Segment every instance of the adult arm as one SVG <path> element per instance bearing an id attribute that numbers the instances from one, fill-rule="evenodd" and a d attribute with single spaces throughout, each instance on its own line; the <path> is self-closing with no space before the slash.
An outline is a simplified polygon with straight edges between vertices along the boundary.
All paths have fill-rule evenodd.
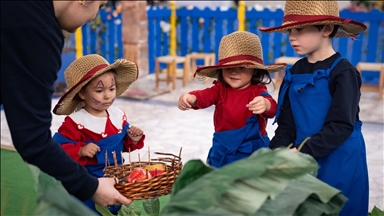
<path id="1" fill-rule="evenodd" d="M 29 1 L 16 4 L 12 1 L 1 1 L 1 99 L 11 134 L 14 146 L 25 161 L 38 167 L 43 171 L 61 181 L 64 187 L 72 194 L 83 201 L 92 197 L 98 186 L 98 179 L 88 175 L 87 170 L 71 159 L 61 147 L 52 139 L 50 130 L 52 118 L 51 107 L 54 83 L 61 65 L 61 54 L 63 43 L 63 36 L 55 18 L 51 1 Z"/>

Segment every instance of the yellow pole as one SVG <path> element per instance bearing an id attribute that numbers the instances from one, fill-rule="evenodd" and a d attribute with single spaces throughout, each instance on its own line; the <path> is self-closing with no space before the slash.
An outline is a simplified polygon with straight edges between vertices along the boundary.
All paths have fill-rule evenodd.
<path id="1" fill-rule="evenodd" d="M 77 59 L 83 56 L 83 52 L 82 37 L 82 28 L 80 27 L 76 30 L 75 34 L 76 54 L 76 59 Z"/>
<path id="2" fill-rule="evenodd" d="M 176 54 L 176 8 L 175 1 L 170 1 L 170 5 L 171 13 L 170 22 L 171 26 L 170 33 L 170 55 L 175 56 Z"/>
<path id="3" fill-rule="evenodd" d="M 238 24 L 239 22 L 238 29 L 239 31 L 243 31 L 245 30 L 244 26 L 245 20 L 245 5 L 244 1 L 239 1 L 238 12 Z"/>

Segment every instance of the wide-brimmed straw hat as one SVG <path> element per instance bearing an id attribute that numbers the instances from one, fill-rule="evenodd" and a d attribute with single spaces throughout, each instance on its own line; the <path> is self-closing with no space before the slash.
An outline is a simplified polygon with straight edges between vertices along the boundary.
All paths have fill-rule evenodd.
<path id="1" fill-rule="evenodd" d="M 259 27 L 259 30 L 265 32 L 275 32 L 288 33 L 288 29 L 301 28 L 306 26 L 321 25 L 327 25 L 331 24 L 340 26 L 334 37 L 343 37 L 354 36 L 363 31 L 367 28 L 364 24 L 353 20 L 341 18 L 339 17 L 339 13 L 338 4 L 336 0 L 325 0 L 321 1 L 305 0 L 287 0 L 285 4 L 284 11 L 284 16 L 283 21 L 281 26 L 273 27 Z"/>
<path id="2" fill-rule="evenodd" d="M 78 92 L 89 82 L 96 77 L 104 73 L 112 70 L 116 73 L 115 77 L 116 85 L 116 96 L 119 96 L 127 90 L 131 83 L 138 79 L 138 69 L 136 64 L 125 59 L 118 59 L 113 64 L 109 64 L 107 60 L 98 54 L 92 54 L 81 57 L 70 64 L 64 73 L 66 82 L 69 90 L 62 96 L 53 110 L 53 113 L 60 115 L 68 115 L 82 108 L 83 104 L 83 100 L 78 96 Z"/>
<path id="3" fill-rule="evenodd" d="M 286 64 L 282 63 L 276 64 L 264 65 L 261 42 L 258 36 L 252 33 L 244 31 L 237 31 L 223 37 L 220 42 L 218 53 L 219 62 L 215 66 L 211 66 L 199 67 L 196 71 L 195 76 L 202 77 L 206 77 L 217 78 L 218 74 L 218 69 L 236 67 L 241 67 L 259 69 L 265 70 L 269 72 L 274 72 L 279 71 L 285 68 Z"/>

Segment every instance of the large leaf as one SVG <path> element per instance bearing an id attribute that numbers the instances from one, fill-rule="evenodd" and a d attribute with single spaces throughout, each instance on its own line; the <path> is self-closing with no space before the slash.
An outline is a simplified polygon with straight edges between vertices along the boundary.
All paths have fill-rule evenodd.
<path id="1" fill-rule="evenodd" d="M 339 191 L 322 182 L 310 174 L 316 173 L 318 167 L 316 162 L 313 158 L 301 153 L 293 153 L 289 149 L 271 150 L 266 147 L 255 152 L 248 158 L 234 162 L 219 169 L 215 169 L 208 172 L 193 180 L 192 182 L 190 178 L 187 186 L 182 178 L 175 182 L 174 188 L 179 188 L 177 184 L 184 184 L 178 192 L 172 194 L 171 200 L 164 208 L 160 215 L 264 215 L 296 215 L 297 211 L 304 212 L 308 215 L 330 214 L 337 213 L 342 207 L 346 199 Z M 311 207 L 313 203 L 320 203 L 320 209 L 312 212 L 310 208 L 309 211 L 303 210 Z M 179 176 L 188 176 L 185 172 L 191 171 L 183 168 Z M 195 170 L 192 176 L 196 177 L 199 171 Z M 197 164 L 196 160 L 190 163 Z M 184 166 L 188 167 L 189 162 Z"/>
<path id="2" fill-rule="evenodd" d="M 384 211 L 381 210 L 375 206 L 374 206 L 373 210 L 367 215 L 372 216 L 384 216 Z"/>
<path id="3" fill-rule="evenodd" d="M 155 199 L 148 199 L 143 201 L 143 207 L 145 211 L 148 215 L 149 216 L 158 216 L 160 212 L 160 202 L 158 198 L 153 198 Z"/>
<path id="4" fill-rule="evenodd" d="M 215 169 L 212 167 L 208 167 L 200 160 L 189 160 L 184 166 L 182 172 L 181 172 L 173 185 L 172 192 L 172 197 L 177 194 L 177 192 L 193 182 L 194 181 L 207 173 L 208 173 Z"/>
<path id="5" fill-rule="evenodd" d="M 309 215 L 313 216 L 320 215 L 337 215 L 347 200 L 346 197 L 341 194 L 340 191 L 326 184 L 310 174 L 307 174 L 296 179 L 293 179 L 289 185 L 274 199 L 268 199 L 256 213 L 255 215 Z"/>
<path id="6" fill-rule="evenodd" d="M 45 173 L 35 166 L 31 165 L 28 165 L 36 182 L 37 191 L 39 196 L 37 207 L 34 214 L 37 215 L 96 215 L 95 213 L 78 200 L 70 195 L 65 189 L 62 185 L 60 181 L 58 181 L 52 177 Z"/>
<path id="7" fill-rule="evenodd" d="M 141 214 L 141 209 L 137 208 L 131 203 L 132 204 L 126 205 L 122 205 L 120 209 L 118 210 L 117 215 L 118 216 L 140 216 Z M 96 210 L 102 215 L 105 216 L 115 216 L 115 215 L 111 213 L 108 207 L 103 207 L 97 204 L 95 204 L 95 206 Z"/>
<path id="8" fill-rule="evenodd" d="M 95 204 L 95 207 L 96 209 L 101 215 L 106 216 L 115 216 L 109 211 L 108 207 L 104 207 L 97 204 Z"/>

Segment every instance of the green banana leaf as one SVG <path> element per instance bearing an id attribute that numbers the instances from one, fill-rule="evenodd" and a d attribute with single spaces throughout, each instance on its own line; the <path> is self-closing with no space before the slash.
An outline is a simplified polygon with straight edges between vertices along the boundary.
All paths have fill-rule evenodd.
<path id="1" fill-rule="evenodd" d="M 146 215 L 151 216 L 158 216 L 160 211 L 160 202 L 159 198 L 154 198 L 152 199 L 147 199 L 142 201 L 142 207 L 146 214 Z M 134 204 L 136 203 L 133 203 L 129 205 L 123 205 L 118 212 L 117 216 L 140 216 L 142 213 L 141 209 L 137 207 Z M 103 207 L 96 204 L 96 210 L 104 216 L 114 216 L 108 209 L 107 207 Z"/>
<path id="2" fill-rule="evenodd" d="M 378 207 L 374 206 L 374 207 L 370 213 L 369 212 L 368 216 L 384 216 L 384 211 L 379 209 Z"/>
<path id="3" fill-rule="evenodd" d="M 131 205 L 124 205 L 119 209 L 117 213 L 118 213 L 117 216 L 140 216 L 141 214 L 141 209 L 137 208 L 133 205 L 129 204 Z M 116 216 L 110 212 L 108 208 L 109 207 L 103 207 L 97 204 L 95 204 L 95 207 L 96 209 L 101 215 L 106 216 Z"/>
<path id="4" fill-rule="evenodd" d="M 163 209 L 160 215 L 275 215 L 328 215 L 337 214 L 347 200 L 338 189 L 333 188 L 311 175 L 317 172 L 318 166 L 314 159 L 301 153 L 294 153 L 287 149 L 271 150 L 267 148 L 262 148 L 255 152 L 249 157 L 217 169 L 205 166 L 201 160 L 193 160 L 186 163 L 174 185 L 170 201 Z"/>
<path id="5" fill-rule="evenodd" d="M 36 189 L 39 197 L 36 209 L 33 215 L 84 215 L 91 216 L 96 214 L 81 202 L 69 194 L 62 185 L 62 183 L 54 178 L 43 172 L 35 166 L 28 164 L 32 174 L 36 182 Z"/>
<path id="6" fill-rule="evenodd" d="M 162 208 L 165 204 L 169 202 L 170 196 L 171 195 L 167 195 L 156 198 L 154 198 L 143 200 L 135 200 L 129 205 L 123 205 L 119 211 L 117 212 L 117 216 L 157 216 L 159 215 Z M 108 209 L 108 207 L 103 207 L 96 204 L 96 210 L 101 214 L 104 216 L 113 216 L 113 215 Z"/>

